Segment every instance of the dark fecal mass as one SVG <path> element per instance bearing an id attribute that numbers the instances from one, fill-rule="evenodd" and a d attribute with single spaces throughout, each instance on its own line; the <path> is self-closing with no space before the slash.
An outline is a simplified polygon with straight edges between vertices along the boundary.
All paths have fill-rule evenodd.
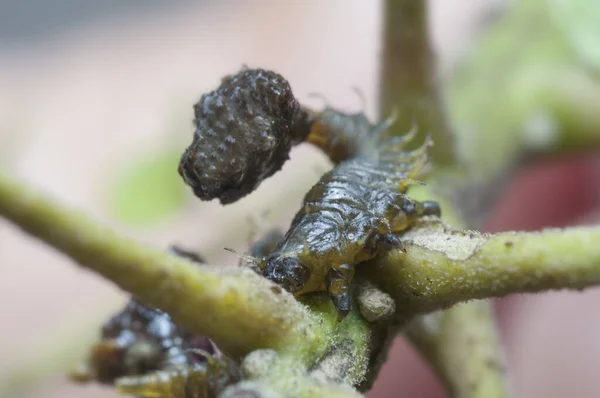
<path id="1" fill-rule="evenodd" d="M 372 124 L 362 112 L 350 114 L 328 107 L 318 113 L 301 107 L 294 97 L 286 80 L 276 73 L 258 69 L 244 69 L 237 74 L 226 77 L 218 89 L 203 96 L 195 108 L 197 127 L 192 144 L 182 156 L 179 172 L 202 200 L 217 198 L 224 204 L 233 202 L 251 192 L 265 179 L 280 169 L 293 145 L 305 141 L 321 149 L 335 165 L 306 195 L 302 206 L 284 237 L 269 240 L 257 245 L 255 265 L 262 269 L 264 276 L 297 296 L 327 290 L 340 314 L 347 314 L 351 307 L 351 285 L 356 265 L 373 258 L 380 252 L 395 247 L 402 250 L 401 236 L 419 218 L 425 216 L 439 216 L 441 211 L 437 203 L 429 201 L 419 202 L 408 197 L 407 188 L 426 171 L 428 164 L 428 150 L 433 142 L 428 138 L 419 149 L 408 151 L 407 146 L 417 134 L 416 127 L 402 136 L 394 136 L 389 131 L 394 122 L 394 116 Z"/>
<path id="2" fill-rule="evenodd" d="M 203 200 L 219 199 L 222 204 L 228 204 L 236 201 L 253 191 L 263 180 L 278 171 L 289 157 L 291 147 L 305 139 L 308 129 L 303 126 L 303 114 L 288 82 L 279 74 L 261 69 L 250 69 L 244 68 L 239 73 L 224 77 L 221 84 L 215 91 L 204 94 L 194 107 L 195 115 L 195 130 L 192 144 L 183 153 L 179 167 L 179 172 L 187 184 L 192 187 L 196 196 Z"/>

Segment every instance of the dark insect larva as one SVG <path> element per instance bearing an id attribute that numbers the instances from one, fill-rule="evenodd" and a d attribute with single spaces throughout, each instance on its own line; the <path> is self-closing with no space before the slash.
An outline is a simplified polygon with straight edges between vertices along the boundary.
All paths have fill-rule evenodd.
<path id="1" fill-rule="evenodd" d="M 209 351 L 215 351 L 213 345 L 206 337 L 192 334 L 187 332 L 173 322 L 169 315 L 157 309 L 151 308 L 132 298 L 127 304 L 124 309 L 112 317 L 103 325 L 101 333 L 101 340 L 92 347 L 89 362 L 80 370 L 72 375 L 72 379 L 80 381 L 94 380 L 103 383 L 112 384 L 117 378 L 128 375 L 140 375 L 155 370 L 183 366 L 190 366 L 205 361 L 205 357 L 194 354 L 190 349 L 201 349 Z M 171 252 L 202 264 L 202 260 L 197 254 L 189 252 L 177 247 L 172 247 Z"/>
<path id="2" fill-rule="evenodd" d="M 304 125 L 305 114 L 300 111 L 300 105 L 293 95 L 289 83 L 277 73 L 260 69 L 250 69 L 244 68 L 239 73 L 224 77 L 221 84 L 215 91 L 204 94 L 194 107 L 196 128 L 192 143 L 183 153 L 178 169 L 185 182 L 192 187 L 196 196 L 203 200 L 219 199 L 223 205 L 234 202 L 251 192 L 266 178 L 278 171 L 289 157 L 291 146 L 304 140 L 308 130 Z"/>
<path id="3" fill-rule="evenodd" d="M 239 367 L 228 357 L 214 352 L 214 348 L 207 339 L 189 334 L 177 327 L 166 314 L 146 307 L 133 299 L 125 310 L 113 317 L 103 328 L 103 342 L 95 346 L 96 358 L 96 379 L 103 382 L 114 383 L 118 392 L 148 398 L 215 398 L 224 388 L 240 379 Z M 279 230 L 271 230 L 251 246 L 251 255 L 256 256 L 263 256 L 269 253 L 284 236 Z M 145 356 L 131 351 L 141 336 L 163 343 L 146 350 L 156 358 L 149 367 Z M 196 254 L 173 246 L 169 251 L 202 264 L 202 259 Z M 170 347 L 169 356 L 165 358 L 164 351 L 165 346 Z M 177 347 L 173 347 L 173 340 L 180 343 Z M 131 357 L 129 361 L 124 360 L 125 355 Z M 156 324 L 152 328 L 152 322 L 161 322 Z M 129 340 L 129 344 L 123 340 Z"/>
<path id="4" fill-rule="evenodd" d="M 408 198 L 405 193 L 408 187 L 422 172 L 428 161 L 427 150 L 432 143 L 429 137 L 420 148 L 409 152 L 403 151 L 404 147 L 415 135 L 415 129 L 402 137 L 391 137 L 386 134 L 393 118 L 372 126 L 358 115 L 346 117 L 329 109 L 313 123 L 312 136 L 322 138 L 319 145 L 335 160 L 340 160 L 339 164 L 324 176 L 305 196 L 303 206 L 296 215 L 286 235 L 273 252 L 257 261 L 265 276 L 297 296 L 316 291 L 328 291 L 340 315 L 344 315 L 352 308 L 349 288 L 356 264 L 374 257 L 379 250 L 403 246 L 397 234 L 407 229 L 417 218 L 427 215 L 441 215 L 438 203 L 429 201 L 419 202 Z"/>

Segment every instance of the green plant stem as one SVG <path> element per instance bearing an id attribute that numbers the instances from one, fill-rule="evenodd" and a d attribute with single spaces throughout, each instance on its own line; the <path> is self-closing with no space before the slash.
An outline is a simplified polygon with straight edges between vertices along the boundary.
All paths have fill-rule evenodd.
<path id="1" fill-rule="evenodd" d="M 503 398 L 509 396 L 505 376 L 506 366 L 504 362 L 490 305 L 489 301 L 475 301 L 468 303 L 461 303 L 447 310 L 419 316 L 409 323 L 405 331 L 406 335 L 441 377 L 447 389 L 453 397 L 472 398 Z"/>
<path id="2" fill-rule="evenodd" d="M 509 232 L 486 236 L 476 232 L 454 230 L 434 220 L 424 220 L 415 229 L 405 235 L 407 252 L 394 251 L 361 268 L 369 269 L 369 273 L 381 289 L 389 293 L 397 302 L 397 307 L 404 310 L 403 316 L 409 317 L 446 308 L 458 303 L 470 300 L 504 296 L 508 294 L 534 292 L 556 289 L 579 289 L 600 284 L 600 227 L 586 227 L 544 230 L 539 232 Z"/>
<path id="3" fill-rule="evenodd" d="M 397 134 L 403 134 L 410 129 L 413 122 L 417 123 L 422 139 L 427 133 L 431 134 L 435 144 L 431 152 L 436 166 L 453 164 L 455 159 L 453 139 L 446 115 L 438 81 L 435 58 L 431 47 L 425 0 L 389 0 L 384 2 L 383 15 L 384 20 L 383 47 L 380 81 L 380 118 L 388 117 L 395 109 L 399 111 L 400 120 L 392 127 Z"/>
<path id="4" fill-rule="evenodd" d="M 372 329 L 376 326 L 368 323 L 356 311 L 351 312 L 342 322 L 338 322 L 337 313 L 327 294 L 310 295 L 299 303 L 289 294 L 247 269 L 227 269 L 198 265 L 154 248 L 143 246 L 31 189 L 27 185 L 0 171 L 0 214 L 27 232 L 59 250 L 86 268 L 98 273 L 150 305 L 168 312 L 176 322 L 191 332 L 207 335 L 225 352 L 238 358 L 254 350 L 266 348 L 275 349 L 281 357 L 288 359 L 282 366 L 291 363 L 305 375 L 310 366 L 328 380 L 338 380 L 350 386 L 359 384 L 364 378 L 368 365 L 371 348 L 374 344 Z M 280 382 L 282 391 L 291 391 L 283 378 Z M 302 387 L 312 392 L 314 380 Z M 280 367 L 272 373 L 287 372 L 286 367 Z M 339 391 L 353 391 L 349 386 Z"/>
<path id="5" fill-rule="evenodd" d="M 211 337 L 225 351 L 234 356 L 242 355 L 256 348 L 304 347 L 309 350 L 322 343 L 324 338 L 318 333 L 325 330 L 323 324 L 331 328 L 332 322 L 320 321 L 290 295 L 285 292 L 275 293 L 270 288 L 271 284 L 248 269 L 228 269 L 199 266 L 155 248 L 144 246 L 33 190 L 15 178 L 0 171 L 0 214 L 17 225 L 26 232 L 40 239 L 68 256 L 81 265 L 98 273 L 149 304 L 167 312 L 180 324 L 190 331 Z"/>

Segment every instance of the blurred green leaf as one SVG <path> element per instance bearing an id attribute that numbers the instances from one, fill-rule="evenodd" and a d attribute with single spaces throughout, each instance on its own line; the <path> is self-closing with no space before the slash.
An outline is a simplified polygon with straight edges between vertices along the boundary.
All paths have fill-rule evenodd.
<path id="1" fill-rule="evenodd" d="M 550 13 L 559 28 L 574 50 L 584 63 L 595 70 L 596 73 L 600 72 L 600 2 L 597 0 L 549 0 L 548 4 Z"/>
<path id="2" fill-rule="evenodd" d="M 186 204 L 189 197 L 188 189 L 177 172 L 177 168 L 181 154 L 181 148 L 176 149 L 159 149 L 155 152 L 140 155 L 132 161 L 128 161 L 126 165 L 119 169 L 115 174 L 116 179 L 109 184 L 109 205 L 111 213 L 122 223 L 135 226 L 146 226 L 160 222 L 181 210 Z"/>
<path id="3" fill-rule="evenodd" d="M 501 169 L 509 157 L 519 155 L 524 146 L 533 151 L 572 147 L 582 142 L 590 142 L 591 135 L 597 135 L 599 118 L 595 116 L 600 98 L 600 79 L 589 72 L 589 67 L 577 47 L 597 45 L 587 52 L 600 51 L 600 18 L 587 17 L 577 18 L 578 13 L 597 13 L 599 8 L 597 0 L 529 0 L 516 2 L 494 23 L 481 32 L 470 52 L 449 80 L 446 88 L 450 114 L 458 132 L 458 146 L 463 157 L 474 164 L 485 164 L 488 171 Z M 506 139 L 507 134 L 515 138 L 511 140 Z"/>

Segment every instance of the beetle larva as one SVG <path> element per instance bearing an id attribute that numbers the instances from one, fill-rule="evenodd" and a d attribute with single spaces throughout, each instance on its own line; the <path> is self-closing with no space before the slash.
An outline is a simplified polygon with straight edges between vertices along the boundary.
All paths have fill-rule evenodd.
<path id="1" fill-rule="evenodd" d="M 190 358 L 201 358 L 205 361 L 195 361 L 163 362 L 161 366 L 150 371 L 128 373 L 131 375 L 115 379 L 115 384 L 117 391 L 124 394 L 131 394 L 141 397 L 152 398 L 156 397 L 167 398 L 210 398 L 215 397 L 227 386 L 240 379 L 239 368 L 230 358 L 200 349 L 196 339 L 196 346 L 189 346 L 185 353 Z M 253 256 L 263 256 L 269 253 L 283 237 L 282 233 L 274 229 L 267 233 L 253 244 L 250 249 Z M 193 261 L 201 260 L 198 256 L 173 246 L 170 250 Z M 186 339 L 183 335 L 181 341 L 195 342 L 193 339 Z M 125 375 L 121 371 L 121 376 Z"/>
<path id="2" fill-rule="evenodd" d="M 266 178 L 277 172 L 288 159 L 291 146 L 303 141 L 308 130 L 303 125 L 305 114 L 300 111 L 300 105 L 292 93 L 289 83 L 277 73 L 260 69 L 250 69 L 244 68 L 239 73 L 223 78 L 221 85 L 214 91 L 204 94 L 194 107 L 196 128 L 192 144 L 183 153 L 178 169 L 185 182 L 192 187 L 196 196 L 203 200 L 219 199 L 222 204 L 228 204 L 236 201 L 251 192 Z"/>
<path id="3" fill-rule="evenodd" d="M 152 371 L 177 366 L 191 366 L 199 362 L 205 361 L 205 357 L 195 355 L 190 349 L 200 349 L 214 351 L 212 344 L 206 337 L 189 333 L 174 323 L 169 315 L 157 309 L 146 306 L 133 297 L 123 309 L 108 320 L 103 326 L 101 332 L 101 340 L 92 347 L 88 363 L 80 370 L 70 375 L 72 379 L 78 381 L 87 381 L 94 380 L 101 383 L 112 384 L 117 378 L 128 375 L 140 375 Z M 196 254 L 173 246 L 169 251 L 198 263 L 203 263 L 202 259 Z"/>
<path id="4" fill-rule="evenodd" d="M 432 143 L 429 136 L 420 148 L 409 152 L 403 151 L 404 147 L 415 135 L 415 129 L 402 137 L 387 136 L 387 131 L 394 118 L 373 125 L 355 115 L 348 123 L 344 123 L 343 114 L 330 109 L 323 113 L 329 120 L 315 119 L 312 135 L 320 139 L 317 144 L 335 160 L 341 161 L 334 169 L 324 175 L 318 183 L 306 194 L 302 207 L 296 215 L 286 235 L 273 252 L 257 261 L 265 276 L 297 296 L 315 291 L 328 291 L 340 315 L 345 315 L 352 308 L 349 287 L 357 264 L 374 257 L 381 248 L 402 247 L 397 234 L 407 229 L 417 218 L 427 215 L 440 215 L 440 206 L 433 201 L 418 202 L 406 196 L 406 189 L 420 174 L 428 162 L 427 150 Z"/>

